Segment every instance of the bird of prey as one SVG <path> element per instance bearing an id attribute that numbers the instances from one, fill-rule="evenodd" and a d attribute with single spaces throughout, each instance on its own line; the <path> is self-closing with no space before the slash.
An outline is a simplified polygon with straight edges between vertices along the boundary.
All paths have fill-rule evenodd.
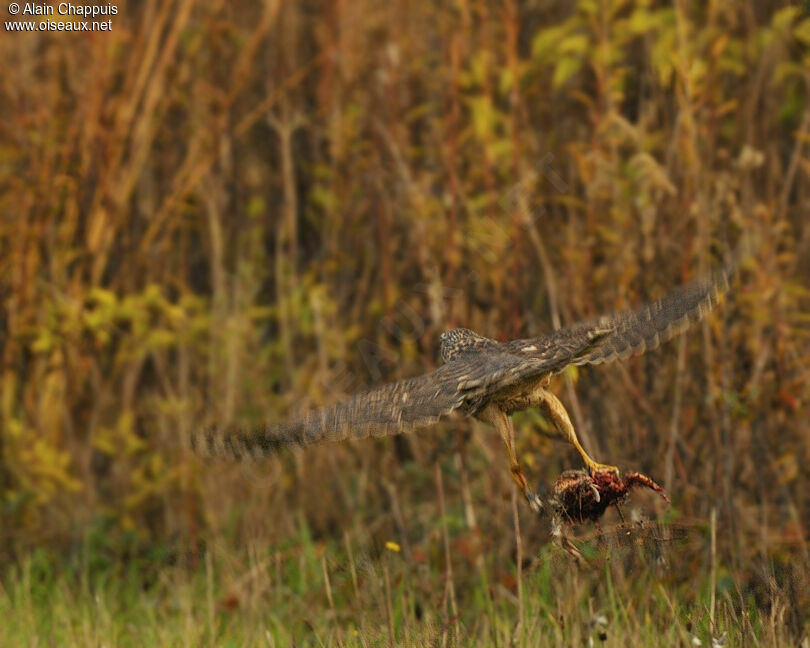
<path id="1" fill-rule="evenodd" d="M 616 467 L 596 463 L 581 445 L 565 407 L 548 388 L 551 377 L 571 365 L 601 364 L 644 352 L 675 336 L 708 313 L 728 287 L 731 266 L 701 280 L 682 286 L 663 298 L 633 310 L 616 313 L 572 325 L 535 338 L 498 342 L 464 328 L 451 329 L 440 335 L 440 353 L 443 364 L 430 373 L 374 388 L 337 404 L 318 409 L 290 421 L 245 428 L 239 426 L 211 427 L 195 434 L 191 442 L 197 452 L 203 455 L 262 458 L 292 446 L 305 446 L 315 443 L 393 434 L 432 424 L 457 411 L 494 425 L 506 446 L 511 476 L 533 509 L 539 510 L 541 503 L 526 482 L 516 455 L 510 414 L 532 407 L 540 407 L 560 435 L 576 448 L 590 472 L 617 471 Z"/>

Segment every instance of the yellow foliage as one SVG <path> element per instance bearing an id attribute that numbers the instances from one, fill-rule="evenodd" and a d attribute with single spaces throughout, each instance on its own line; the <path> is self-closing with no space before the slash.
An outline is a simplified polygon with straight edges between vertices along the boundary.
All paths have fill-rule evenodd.
<path id="1" fill-rule="evenodd" d="M 119 13 L 119 28 L 101 38 L 61 40 L 34 34 L 2 39 L 7 134 L 0 145 L 0 390 L 0 499 L 14 515 L 14 543 L 75 542 L 88 523 L 101 517 L 157 543 L 221 527 L 249 511 L 272 520 L 281 543 L 292 512 L 307 511 L 323 536 L 342 529 L 354 508 L 386 525 L 391 503 L 379 494 L 378 467 L 417 474 L 400 482 L 401 507 L 418 511 L 435 495 L 424 474 L 433 435 L 413 436 L 403 447 L 371 443 L 317 450 L 256 468 L 197 465 L 184 444 L 190 430 L 215 420 L 251 423 L 276 419 L 362 388 L 435 366 L 438 334 L 449 326 L 466 326 L 498 339 L 526 336 L 647 299 L 714 267 L 744 235 L 756 242 L 741 279 L 715 318 L 679 345 L 600 371 L 568 368 L 579 399 L 573 411 L 606 456 L 654 466 L 668 446 L 674 490 L 690 515 L 704 513 L 692 490 L 716 491 L 722 501 L 781 506 L 780 495 L 753 488 L 749 476 L 764 466 L 794 485 L 806 480 L 806 424 L 799 404 L 810 402 L 808 366 L 808 158 L 807 79 L 810 19 L 800 3 L 671 3 L 583 0 L 572 3 L 476 3 L 470 12 L 422 2 L 380 11 L 367 2 L 333 3 L 328 17 L 312 3 L 278 3 L 279 20 L 264 16 L 265 3 L 237 2 L 227 11 L 193 0 L 178 14 L 167 3 L 159 30 L 148 5 Z M 500 482 L 489 476 L 491 449 L 478 440 L 458 447 L 470 467 L 468 490 L 475 509 Z M 543 468 L 564 454 L 534 432 L 552 430 L 535 411 L 519 418 L 527 464 Z M 752 451 L 732 423 L 764 441 Z"/>

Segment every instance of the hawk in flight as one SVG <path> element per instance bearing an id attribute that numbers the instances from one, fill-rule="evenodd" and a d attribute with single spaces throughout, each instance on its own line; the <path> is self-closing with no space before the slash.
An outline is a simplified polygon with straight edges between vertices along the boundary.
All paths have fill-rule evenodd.
<path id="1" fill-rule="evenodd" d="M 538 406 L 550 420 L 559 434 L 576 448 L 591 473 L 618 469 L 595 462 L 582 446 L 564 406 L 548 388 L 551 377 L 571 365 L 599 364 L 641 353 L 677 335 L 708 313 L 728 286 L 731 267 L 699 281 L 680 287 L 665 297 L 634 310 L 616 313 L 566 327 L 539 337 L 501 343 L 463 328 L 446 331 L 440 336 L 440 351 L 443 364 L 429 373 L 372 389 L 339 403 L 313 411 L 288 422 L 270 423 L 249 429 L 236 426 L 214 427 L 199 431 L 192 439 L 193 448 L 203 455 L 263 458 L 291 446 L 304 446 L 323 441 L 335 441 L 393 434 L 432 424 L 457 411 L 495 425 L 506 447 L 511 475 L 533 509 L 538 510 L 540 502 L 528 486 L 515 453 L 511 413 Z"/>

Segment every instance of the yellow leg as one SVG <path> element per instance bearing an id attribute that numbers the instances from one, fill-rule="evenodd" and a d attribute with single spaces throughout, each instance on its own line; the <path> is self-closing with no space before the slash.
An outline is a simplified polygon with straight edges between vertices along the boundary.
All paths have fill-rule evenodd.
<path id="1" fill-rule="evenodd" d="M 619 472 L 618 468 L 614 466 L 595 462 L 587 453 L 581 444 L 566 410 L 560 400 L 551 392 L 541 388 L 539 392 L 540 400 L 539 405 L 550 418 L 560 435 L 573 445 L 579 453 L 591 473 L 609 471 Z"/>
<path id="2" fill-rule="evenodd" d="M 511 421 L 504 411 L 490 404 L 481 414 L 480 417 L 493 425 L 498 429 L 508 453 L 509 467 L 511 476 L 533 510 L 537 513 L 543 508 L 539 498 L 529 487 L 520 467 L 518 459 L 514 449 L 514 430 Z"/>

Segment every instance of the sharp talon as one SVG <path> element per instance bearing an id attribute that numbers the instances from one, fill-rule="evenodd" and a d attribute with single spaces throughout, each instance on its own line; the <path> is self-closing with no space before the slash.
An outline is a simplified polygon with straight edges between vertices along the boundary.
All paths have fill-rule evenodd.
<path id="1" fill-rule="evenodd" d="M 615 466 L 604 464 L 594 463 L 592 464 L 588 464 L 588 469 L 591 476 L 598 472 L 614 472 L 617 476 L 620 473 L 619 468 Z"/>
<path id="2" fill-rule="evenodd" d="M 538 513 L 542 512 L 543 508 L 542 502 L 538 496 L 531 491 L 527 490 L 524 494 L 530 507 L 534 512 Z"/>

